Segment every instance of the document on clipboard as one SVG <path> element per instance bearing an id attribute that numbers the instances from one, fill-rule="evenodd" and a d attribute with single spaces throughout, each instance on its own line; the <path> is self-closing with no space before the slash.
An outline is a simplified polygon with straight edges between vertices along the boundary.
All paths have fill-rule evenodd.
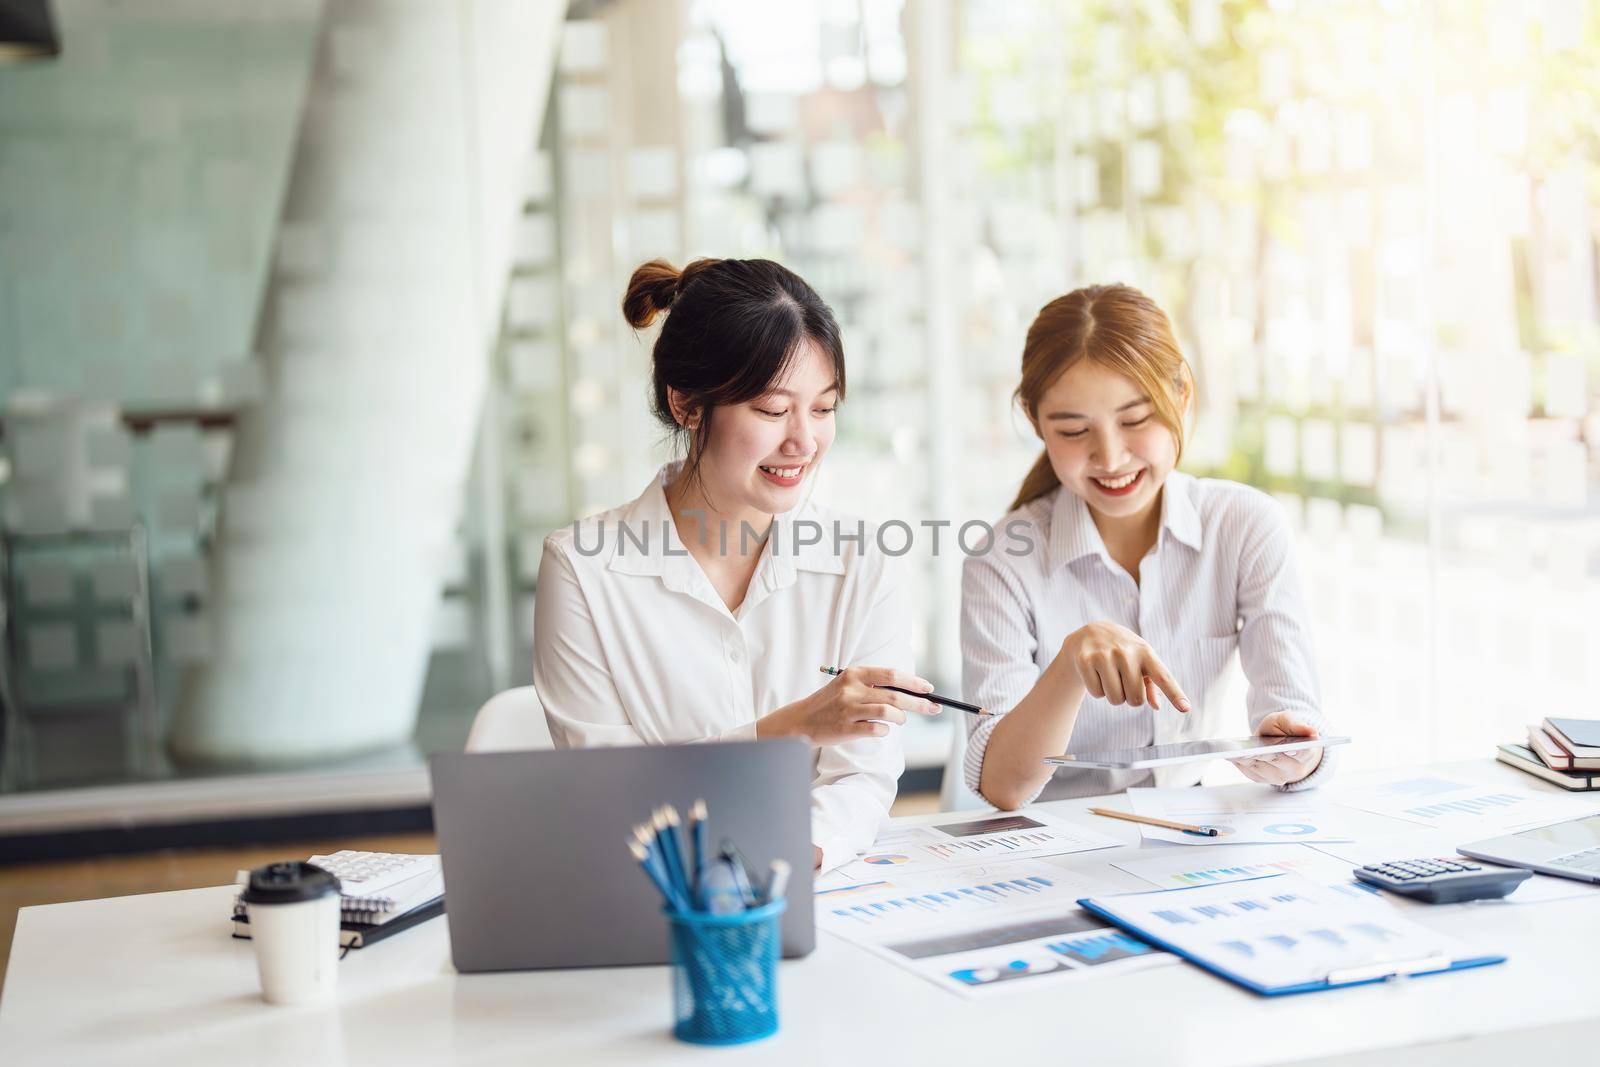
<path id="1" fill-rule="evenodd" d="M 1431 974 L 1503 962 L 1506 957 L 1475 952 L 1454 939 L 1409 920 L 1395 906 L 1352 885 L 1326 885 L 1297 874 L 1283 874 L 1189 888 L 1080 899 L 1081 907 L 1150 943 L 1169 950 L 1214 973 L 1262 995 L 1283 995 L 1368 983 L 1399 976 Z"/>

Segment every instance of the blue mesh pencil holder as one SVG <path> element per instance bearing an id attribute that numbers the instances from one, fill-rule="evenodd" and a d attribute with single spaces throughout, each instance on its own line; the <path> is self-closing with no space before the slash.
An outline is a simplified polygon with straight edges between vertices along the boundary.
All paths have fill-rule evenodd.
<path id="1" fill-rule="evenodd" d="M 673 972 L 674 1036 L 686 1042 L 709 1045 L 730 1045 L 756 1040 L 773 1034 L 778 1028 L 776 983 L 781 943 L 780 920 L 787 901 L 780 899 L 758 907 L 726 915 L 668 911 Z"/>

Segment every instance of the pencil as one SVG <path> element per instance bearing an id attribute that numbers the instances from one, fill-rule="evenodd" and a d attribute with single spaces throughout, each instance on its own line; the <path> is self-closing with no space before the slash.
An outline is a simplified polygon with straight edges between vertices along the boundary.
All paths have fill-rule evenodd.
<path id="1" fill-rule="evenodd" d="M 681 895 L 687 898 L 692 891 L 684 863 L 677 828 L 680 823 L 679 814 L 671 805 L 664 805 L 658 811 L 658 817 L 655 823 L 662 842 L 662 849 L 668 873 L 676 885 Z"/>
<path id="2" fill-rule="evenodd" d="M 627 846 L 669 906 L 681 910 L 675 895 L 661 875 L 650 852 L 636 840 L 628 840 Z"/>
<path id="3" fill-rule="evenodd" d="M 875 687 L 923 699 L 933 703 L 972 714 L 992 717 L 995 713 L 982 707 L 934 693 L 921 693 L 892 685 L 880 685 Z M 838 675 L 843 673 L 844 669 L 824 666 L 819 669 L 825 674 Z"/>
<path id="4" fill-rule="evenodd" d="M 1097 815 L 1176 830 L 1198 836 L 1213 837 L 1221 836 L 1222 832 L 1214 827 L 1184 823 L 1110 809 L 1091 807 L 1087 811 Z"/>

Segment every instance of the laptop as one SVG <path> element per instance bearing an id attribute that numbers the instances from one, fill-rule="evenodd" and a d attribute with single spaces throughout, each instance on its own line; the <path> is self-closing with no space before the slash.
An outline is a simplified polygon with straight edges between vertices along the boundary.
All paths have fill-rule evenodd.
<path id="1" fill-rule="evenodd" d="M 1500 864 L 1583 881 L 1600 882 L 1600 813 L 1459 846 L 1456 850 L 1466 856 Z"/>
<path id="2" fill-rule="evenodd" d="M 813 770 L 810 746 L 798 737 L 764 741 L 535 751 L 438 754 L 431 759 L 434 823 L 442 860 L 453 962 L 459 972 L 660 964 L 669 960 L 667 928 L 661 897 L 626 846 L 632 828 L 665 803 L 685 814 L 697 798 L 708 802 L 708 841 L 714 852 L 723 837 L 732 838 L 760 876 L 775 857 L 787 860 L 792 868 L 782 926 L 784 957 L 804 956 L 814 948 L 810 803 Z"/>

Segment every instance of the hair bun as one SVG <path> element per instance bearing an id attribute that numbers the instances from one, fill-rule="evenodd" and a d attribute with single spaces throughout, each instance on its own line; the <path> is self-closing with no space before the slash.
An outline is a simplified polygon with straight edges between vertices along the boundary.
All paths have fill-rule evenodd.
<path id="1" fill-rule="evenodd" d="M 663 259 L 655 259 L 642 264 L 633 272 L 622 303 L 623 314 L 632 327 L 639 330 L 648 327 L 658 314 L 665 313 L 683 291 L 700 273 L 724 261 L 710 258 L 701 258 L 690 263 L 680 271 Z"/>
<path id="2" fill-rule="evenodd" d="M 622 303 L 623 316 L 634 329 L 647 328 L 659 314 L 667 310 L 677 295 L 682 274 L 665 260 L 655 259 L 641 265 L 633 272 Z"/>

